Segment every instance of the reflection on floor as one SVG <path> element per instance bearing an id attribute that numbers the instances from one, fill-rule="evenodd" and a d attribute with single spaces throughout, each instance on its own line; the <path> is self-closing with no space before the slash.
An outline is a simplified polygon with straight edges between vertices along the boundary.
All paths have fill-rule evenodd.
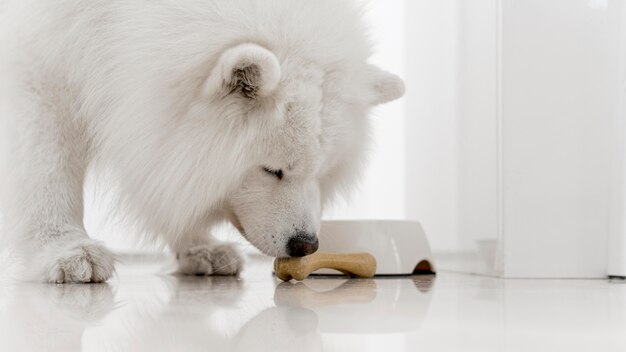
<path id="1" fill-rule="evenodd" d="M 442 272 L 437 276 L 390 277 L 371 280 L 349 280 L 342 278 L 315 277 L 300 283 L 280 283 L 271 274 L 271 260 L 254 256 L 241 277 L 178 277 L 169 275 L 163 258 L 138 256 L 123 259 L 118 268 L 118 276 L 107 284 L 85 285 L 55 285 L 7 281 L 0 283 L 0 350 L 5 351 L 205 351 L 576 351 L 626 350 L 626 285 L 621 281 L 585 280 L 504 280 Z"/>

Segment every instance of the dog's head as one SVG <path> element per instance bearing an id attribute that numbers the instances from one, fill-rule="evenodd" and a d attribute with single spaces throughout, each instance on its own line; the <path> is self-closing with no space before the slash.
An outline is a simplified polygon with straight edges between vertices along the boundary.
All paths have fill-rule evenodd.
<path id="1" fill-rule="evenodd" d="M 239 185 L 226 199 L 230 221 L 249 241 L 264 253 L 274 256 L 304 256 L 317 251 L 322 207 L 336 193 L 351 187 L 363 164 L 365 145 L 368 138 L 368 111 L 372 106 L 396 99 L 404 94 L 404 86 L 401 79 L 362 61 L 348 60 L 330 65 L 319 64 L 295 55 L 276 54 L 276 52 L 255 44 L 240 44 L 222 53 L 203 88 L 204 94 L 221 110 L 238 116 L 231 122 L 239 124 L 237 146 L 246 145 L 249 150 L 240 150 L 238 156 L 246 166 Z"/>

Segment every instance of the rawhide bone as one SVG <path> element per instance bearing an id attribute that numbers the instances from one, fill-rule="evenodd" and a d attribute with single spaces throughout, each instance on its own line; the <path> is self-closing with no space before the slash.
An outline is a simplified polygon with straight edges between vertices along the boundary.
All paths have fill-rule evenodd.
<path id="1" fill-rule="evenodd" d="M 348 275 L 366 278 L 373 277 L 376 271 L 376 260 L 370 253 L 320 253 L 318 252 L 311 255 L 302 257 L 280 258 L 275 259 L 274 264 L 274 270 L 277 277 L 285 282 L 294 279 L 300 281 L 306 278 L 313 272 L 322 268 L 333 269 Z"/>

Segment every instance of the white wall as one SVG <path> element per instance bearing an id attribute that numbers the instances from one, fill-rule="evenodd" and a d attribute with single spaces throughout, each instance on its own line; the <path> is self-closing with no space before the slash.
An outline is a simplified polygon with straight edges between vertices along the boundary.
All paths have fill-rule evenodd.
<path id="1" fill-rule="evenodd" d="M 457 235 L 457 158 L 456 111 L 457 87 L 456 80 L 458 68 L 457 61 L 457 29 L 458 25 L 456 0 L 414 0 L 406 2 L 405 20 L 407 24 L 407 71 L 406 76 L 407 94 L 405 98 L 407 106 L 405 139 L 407 143 L 406 165 L 407 175 L 407 193 L 406 204 L 407 218 L 421 221 L 424 228 L 435 251 L 453 252 L 457 250 L 459 237 Z"/>
<path id="2" fill-rule="evenodd" d="M 463 254 L 472 254 L 456 261 L 455 270 L 469 271 L 491 274 L 500 274 L 502 269 L 498 249 L 501 235 L 500 226 L 500 177 L 499 130 L 499 112 L 497 103 L 499 91 L 497 50 L 498 46 L 498 1 L 457 1 L 459 9 L 457 90 L 456 113 L 458 173 L 456 182 L 458 191 L 457 195 L 459 251 Z"/>
<path id="3" fill-rule="evenodd" d="M 494 274 L 498 233 L 497 108 L 497 50 L 496 42 L 497 10 L 496 1 L 476 1 L 444 0 L 440 1 L 407 1 L 407 47 L 409 64 L 407 70 L 407 173 L 407 217 L 421 221 L 442 268 L 455 270 Z"/>
<path id="4" fill-rule="evenodd" d="M 626 5 L 622 4 L 621 13 L 615 11 L 617 16 L 621 16 L 620 49 L 621 54 L 619 58 L 620 72 L 614 83 L 621 94 L 620 104 L 614 124 L 613 149 L 613 177 L 611 181 L 611 185 L 613 190 L 611 200 L 611 222 L 610 227 L 611 235 L 609 243 L 609 275 L 620 276 L 626 276 L 626 157 Z"/>

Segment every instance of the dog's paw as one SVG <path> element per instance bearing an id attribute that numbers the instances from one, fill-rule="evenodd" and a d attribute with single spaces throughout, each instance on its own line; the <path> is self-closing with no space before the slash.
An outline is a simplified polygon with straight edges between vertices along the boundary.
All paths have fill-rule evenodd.
<path id="1" fill-rule="evenodd" d="M 114 271 L 114 256 L 109 250 L 97 242 L 89 239 L 80 239 L 48 244 L 37 260 L 39 266 L 46 281 L 56 283 L 76 283 L 103 282 L 110 278 Z"/>
<path id="2" fill-rule="evenodd" d="M 198 245 L 190 248 L 178 254 L 179 269 L 178 272 L 182 274 L 191 275 L 235 275 L 239 273 L 243 266 L 243 259 L 240 253 L 233 244 L 221 244 L 216 246 L 206 245 Z"/>
<path id="3" fill-rule="evenodd" d="M 222 245 L 215 246 L 212 251 L 212 258 L 214 274 L 221 275 L 236 275 L 243 269 L 243 259 L 238 249 L 233 244 L 220 244 Z"/>

